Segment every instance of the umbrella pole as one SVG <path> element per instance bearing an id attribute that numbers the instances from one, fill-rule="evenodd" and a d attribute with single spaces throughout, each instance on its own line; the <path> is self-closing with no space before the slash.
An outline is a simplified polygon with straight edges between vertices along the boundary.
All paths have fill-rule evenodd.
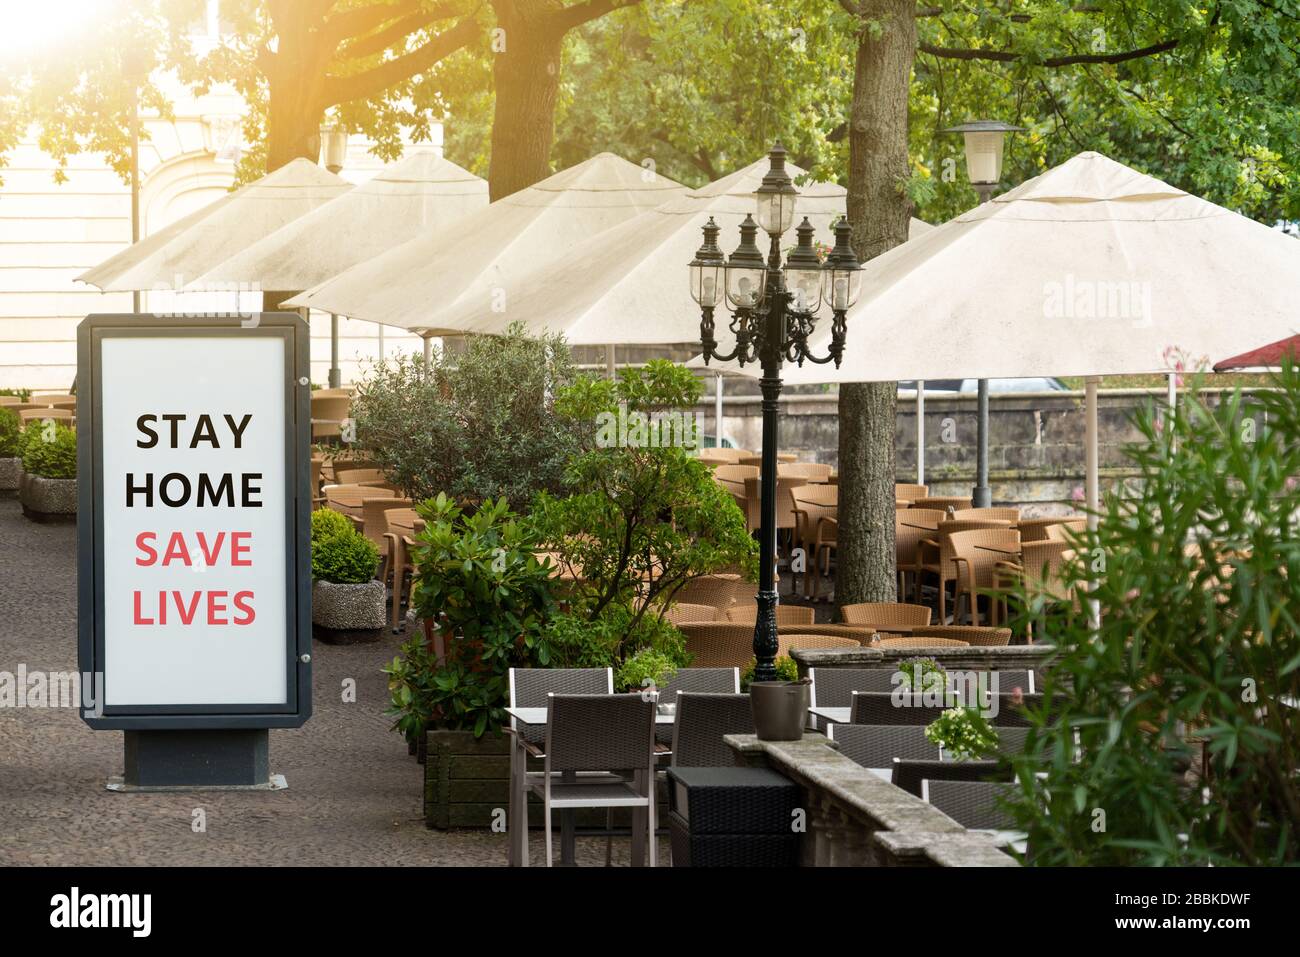
<path id="1" fill-rule="evenodd" d="M 428 373 L 432 364 L 432 347 L 431 336 L 427 333 L 423 335 L 423 361 L 425 373 Z"/>
<path id="2" fill-rule="evenodd" d="M 724 421 L 723 400 L 723 377 L 719 372 L 716 376 L 715 393 L 715 420 L 716 424 L 715 447 L 723 448 Z"/>
<path id="3" fill-rule="evenodd" d="M 916 481 L 917 485 L 925 485 L 925 425 L 924 421 L 925 409 L 925 380 L 917 380 L 916 385 Z"/>
<path id="4" fill-rule="evenodd" d="M 1099 507 L 1099 467 L 1098 398 L 1097 392 L 1099 380 L 1098 376 L 1087 376 L 1085 380 L 1086 425 L 1085 430 L 1085 455 L 1086 461 L 1085 496 L 1088 513 L 1088 527 L 1090 531 L 1096 531 L 1098 520 L 1097 511 Z M 1088 603 L 1090 624 L 1095 632 L 1100 626 L 1099 603 L 1094 599 L 1089 599 Z"/>
<path id="5" fill-rule="evenodd" d="M 616 379 L 616 369 L 615 344 L 606 344 L 606 365 L 607 377 L 611 380 Z"/>
<path id="6" fill-rule="evenodd" d="M 1177 402 L 1177 379 L 1176 374 L 1171 372 L 1167 376 L 1167 398 L 1168 412 L 1166 426 L 1169 431 L 1170 439 L 1170 449 L 1171 455 L 1175 450 L 1173 428 Z"/>
<path id="7" fill-rule="evenodd" d="M 979 379 L 978 383 L 977 404 L 977 469 L 976 484 L 973 490 L 972 503 L 975 508 L 991 507 L 991 491 L 989 487 L 988 462 L 989 395 L 987 379 Z"/>
<path id="8" fill-rule="evenodd" d="M 330 317 L 331 341 L 330 347 L 331 361 L 328 377 L 328 388 L 336 389 L 341 386 L 341 372 L 339 366 L 339 318 L 337 314 L 331 313 Z"/>

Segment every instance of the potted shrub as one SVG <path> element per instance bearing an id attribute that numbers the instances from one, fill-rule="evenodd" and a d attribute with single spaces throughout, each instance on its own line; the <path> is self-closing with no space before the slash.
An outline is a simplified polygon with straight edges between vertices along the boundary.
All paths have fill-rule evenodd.
<path id="1" fill-rule="evenodd" d="M 926 739 L 939 747 L 941 760 L 961 761 L 984 758 L 997 752 L 999 740 L 995 731 L 977 708 L 967 707 L 954 707 L 946 710 L 925 729 Z"/>
<path id="2" fill-rule="evenodd" d="M 30 519 L 41 522 L 75 522 L 77 507 L 77 444 L 74 430 L 55 420 L 32 421 L 22 433 L 22 475 L 20 480 L 19 495 L 24 514 Z"/>
<path id="3" fill-rule="evenodd" d="M 6 497 L 16 494 L 19 488 L 22 467 L 21 463 L 22 437 L 21 423 L 16 413 L 4 406 L 0 406 L 0 497 Z"/>
<path id="4" fill-rule="evenodd" d="M 354 528 L 348 517 L 328 509 L 320 509 L 312 514 L 312 564 L 313 586 L 312 616 L 314 637 L 327 643 L 346 644 L 378 641 L 382 634 L 386 619 L 385 585 L 374 577 L 380 562 L 378 548 Z"/>

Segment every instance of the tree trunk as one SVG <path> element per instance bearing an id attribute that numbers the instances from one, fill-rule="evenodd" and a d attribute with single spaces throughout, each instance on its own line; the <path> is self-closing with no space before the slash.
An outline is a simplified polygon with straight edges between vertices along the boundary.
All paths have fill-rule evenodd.
<path id="1" fill-rule="evenodd" d="M 505 48 L 494 53 L 495 108 L 492 128 L 489 179 L 490 201 L 496 201 L 550 176 L 549 160 L 554 130 L 554 116 L 558 91 L 564 30 L 555 24 L 553 13 L 562 6 L 552 0 L 499 0 L 493 3 Z"/>
<path id="2" fill-rule="evenodd" d="M 322 88 L 326 66 L 332 51 L 326 48 L 320 33 L 321 19 L 303 4 L 279 4 L 274 9 L 273 21 L 278 38 L 278 51 L 265 62 L 265 73 L 268 85 L 267 138 L 267 172 L 273 172 L 299 156 L 318 162 L 320 143 L 319 128 L 323 117 Z"/>
<path id="3" fill-rule="evenodd" d="M 872 21 L 880 29 L 863 29 L 859 36 L 849 130 L 850 156 L 847 203 L 847 216 L 854 227 L 854 249 L 864 262 L 907 240 L 911 203 L 900 188 L 908 173 L 908 92 L 916 45 L 915 0 L 862 0 L 855 6 L 863 21 Z M 838 606 L 865 601 L 895 601 L 896 595 L 894 524 L 895 441 L 897 384 L 889 382 L 842 384 L 838 406 L 840 487 L 836 598 Z M 870 324 L 859 324 L 855 334 L 871 336 Z M 855 348 L 872 348 L 871 344 L 859 342 Z"/>

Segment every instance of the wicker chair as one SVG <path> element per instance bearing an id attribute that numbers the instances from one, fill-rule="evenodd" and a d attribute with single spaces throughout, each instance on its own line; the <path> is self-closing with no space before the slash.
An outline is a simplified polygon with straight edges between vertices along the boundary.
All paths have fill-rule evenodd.
<path id="1" fill-rule="evenodd" d="M 634 832 L 634 859 L 639 856 L 638 843 L 644 843 L 648 834 L 649 866 L 657 866 L 655 790 L 656 792 L 654 735 L 656 710 L 654 699 L 637 694 L 549 694 L 545 744 L 544 771 L 524 774 L 529 790 L 542 799 L 547 867 L 553 866 L 552 811 L 587 807 L 611 809 L 616 807 L 645 808 L 645 818 L 639 820 L 639 839 Z M 526 828 L 523 843 L 527 845 Z"/>
<path id="2" fill-rule="evenodd" d="M 848 604 L 841 607 L 841 615 L 844 623 L 867 625 L 879 633 L 888 633 L 893 625 L 908 628 L 929 625 L 932 613 L 930 607 L 915 604 L 880 602 Z"/>
<path id="3" fill-rule="evenodd" d="M 730 622 L 688 622 L 677 626 L 685 637 L 685 651 L 691 655 L 693 666 L 705 668 L 729 667 L 746 668 L 753 657 L 753 626 Z"/>
<path id="4" fill-rule="evenodd" d="M 806 563 L 805 580 L 805 595 L 811 597 L 819 590 L 814 584 L 817 578 L 823 551 L 826 559 L 826 573 L 829 574 L 829 564 L 830 552 L 835 549 L 837 532 L 838 486 L 810 484 L 792 490 L 796 520 L 795 541 L 804 550 Z"/>
<path id="5" fill-rule="evenodd" d="M 906 725 L 831 724 L 827 730 L 827 735 L 844 755 L 864 768 L 892 770 L 895 758 L 919 760 L 940 760 L 939 748 L 925 738 L 925 726 L 911 724 Z"/>
<path id="6" fill-rule="evenodd" d="M 1073 544 L 1078 536 L 1085 532 L 1087 528 L 1087 518 L 1071 518 L 1048 526 L 1046 533 L 1048 540 L 1064 542 Z"/>
<path id="7" fill-rule="evenodd" d="M 969 521 L 973 520 L 1004 521 L 1015 525 L 1020 519 L 1020 513 L 1018 508 L 1012 507 L 982 507 L 957 510 L 950 516 L 955 520 Z"/>
<path id="8" fill-rule="evenodd" d="M 971 502 L 970 498 L 954 497 L 938 497 L 926 496 L 912 501 L 910 508 L 931 509 L 936 509 L 946 512 L 971 508 Z"/>
<path id="9" fill-rule="evenodd" d="M 914 501 L 927 497 L 928 493 L 928 486 L 919 484 L 895 483 L 895 496 L 896 500 Z"/>
<path id="10" fill-rule="evenodd" d="M 792 625 L 810 625 L 814 623 L 815 613 L 812 607 L 780 604 L 775 609 L 776 619 L 778 627 Z M 727 621 L 754 624 L 757 616 L 757 606 L 753 603 L 741 603 L 726 610 Z"/>
<path id="11" fill-rule="evenodd" d="M 22 409 L 17 413 L 23 427 L 33 421 L 53 420 L 65 424 L 71 424 L 76 420 L 75 411 L 71 410 L 41 406 L 43 407 Z"/>
<path id="12" fill-rule="evenodd" d="M 1046 603 L 1057 604 L 1076 601 L 1061 573 L 1074 553 L 1070 543 L 1045 540 L 1022 542 L 1019 561 L 1011 560 L 999 562 L 995 570 L 994 582 L 1001 620 L 1006 622 L 1008 615 L 1008 594 L 1021 588 L 1029 599 L 1040 598 Z M 1026 636 L 1027 643 L 1034 643 L 1034 627 L 1031 620 Z"/>
<path id="13" fill-rule="evenodd" d="M 361 469 L 347 468 L 340 465 L 335 468 L 335 479 L 338 484 L 347 484 L 371 486 L 387 486 L 388 480 L 382 470 L 375 468 L 365 468 Z"/>
<path id="14" fill-rule="evenodd" d="M 829 464 L 792 462 L 778 465 L 777 478 L 785 478 L 800 479 L 807 483 L 826 483 L 833 469 Z"/>
<path id="15" fill-rule="evenodd" d="M 583 668 L 569 669 L 547 668 L 510 668 L 508 674 L 509 707 L 546 707 L 551 694 L 574 695 L 613 695 L 613 668 Z M 543 754 L 544 732 L 540 726 L 526 725 L 511 717 L 510 731 L 520 737 L 528 754 L 539 757 Z"/>
<path id="16" fill-rule="evenodd" d="M 735 764 L 735 754 L 722 738 L 729 734 L 753 734 L 754 728 L 750 699 L 748 694 L 691 692 L 678 690 L 675 695 L 677 708 L 672 733 L 672 766 L 731 766 Z"/>
<path id="17" fill-rule="evenodd" d="M 955 640 L 971 646 L 1004 646 L 1009 644 L 1011 633 L 1009 628 L 983 626 L 928 626 L 922 629 L 915 629 L 911 637 L 933 641 L 942 639 Z"/>
<path id="18" fill-rule="evenodd" d="M 778 633 L 778 657 L 789 656 L 790 652 L 796 649 L 810 650 L 814 649 L 859 648 L 862 644 L 855 638 L 830 634 L 814 633 Z"/>
<path id="19" fill-rule="evenodd" d="M 920 760 L 897 758 L 894 762 L 891 780 L 895 786 L 919 798 L 923 795 L 927 781 L 962 781 L 967 782 L 1006 781 L 1009 777 L 1005 767 L 997 760 L 966 760 L 962 761 Z"/>
<path id="20" fill-rule="evenodd" d="M 34 405 L 40 406 L 48 408 L 55 407 L 61 407 L 69 403 L 75 404 L 77 397 L 71 394 L 34 394 L 29 397 L 28 402 Z"/>
<path id="21" fill-rule="evenodd" d="M 726 609 L 732 606 L 735 601 L 738 587 L 743 581 L 739 574 L 712 574 L 693 579 L 675 593 L 674 598 L 680 604 L 709 605 L 716 609 L 715 619 L 724 618 Z"/>
<path id="22" fill-rule="evenodd" d="M 934 535 L 923 539 L 918 547 L 915 602 L 920 604 L 923 578 L 933 575 L 937 580 L 939 623 L 947 621 L 947 585 L 952 582 L 955 590 L 958 582 L 959 568 L 955 561 L 956 555 L 951 543 L 951 535 L 969 531 L 1005 529 L 1010 527 L 1005 521 L 973 520 L 961 521 L 948 519 L 940 522 Z"/>
<path id="23" fill-rule="evenodd" d="M 350 396 L 332 396 L 314 397 L 310 399 L 312 440 L 316 441 L 323 438 L 331 438 L 341 436 L 343 422 L 349 417 L 351 401 Z"/>
<path id="24" fill-rule="evenodd" d="M 375 544 L 379 549 L 382 559 L 380 580 L 387 583 L 391 569 L 391 561 L 396 557 L 391 552 L 387 514 L 389 510 L 399 508 L 412 508 L 412 500 L 386 497 L 373 497 L 363 500 L 360 517 L 353 520 L 360 522 L 362 534 Z"/>
<path id="25" fill-rule="evenodd" d="M 943 637 L 930 637 L 915 635 L 883 638 L 874 642 L 873 647 L 884 649 L 894 648 L 905 649 L 917 649 L 951 647 L 969 647 L 969 642 L 962 640 L 951 639 Z"/>
<path id="26" fill-rule="evenodd" d="M 807 484 L 805 479 L 778 478 L 776 496 L 777 530 L 789 530 L 793 532 L 796 527 L 795 507 L 793 493 L 795 489 Z M 745 511 L 748 531 L 753 532 L 761 527 L 761 478 L 753 477 L 745 480 Z"/>
<path id="27" fill-rule="evenodd" d="M 759 477 L 760 470 L 756 467 L 736 464 L 723 464 L 713 470 L 715 480 L 733 482 L 743 484 L 746 479 Z"/>
<path id="28" fill-rule="evenodd" d="M 754 453 L 752 452 L 740 457 L 738 464 L 752 466 L 761 468 L 762 462 L 762 458 L 761 453 Z M 798 456 L 793 453 L 787 453 L 777 452 L 777 464 L 791 464 L 797 461 Z"/>
<path id="29" fill-rule="evenodd" d="M 913 591 L 919 600 L 920 586 L 921 541 L 929 539 L 936 540 L 938 525 L 946 518 L 946 513 L 939 510 L 902 509 L 895 512 L 895 534 L 896 564 L 899 586 L 898 594 L 903 595 L 907 594 L 905 576 L 910 573 L 913 577 Z"/>
<path id="30" fill-rule="evenodd" d="M 851 691 L 850 706 L 850 723 L 870 725 L 913 725 L 928 726 L 947 709 L 943 703 L 924 703 L 925 699 L 921 696 L 897 698 L 893 692 L 865 692 Z"/>
<path id="31" fill-rule="evenodd" d="M 973 530 L 949 534 L 948 538 L 953 554 L 953 562 L 957 567 L 954 597 L 954 624 L 961 596 L 966 595 L 971 625 L 980 624 L 978 599 L 981 594 L 989 596 L 989 624 L 997 624 L 998 602 L 991 597 L 991 592 L 996 588 L 1000 563 L 1018 560 L 1020 551 L 1019 531 L 1010 528 Z"/>
<path id="32" fill-rule="evenodd" d="M 937 780 L 925 779 L 922 785 L 922 798 L 963 827 L 970 829 L 1008 830 L 1014 827 L 1014 819 L 1004 804 L 1014 793 L 1015 785 L 1005 782 Z"/>
<path id="33" fill-rule="evenodd" d="M 658 688 L 660 704 L 674 703 L 678 692 L 717 694 L 738 694 L 740 690 L 739 668 L 705 668 L 689 667 L 679 669 Z M 656 740 L 666 749 L 671 750 L 674 731 L 674 725 L 658 725 L 656 731 Z"/>
<path id="34" fill-rule="evenodd" d="M 353 485 L 326 485 L 323 490 L 328 507 L 347 515 L 361 518 L 366 501 L 370 499 L 396 499 L 396 493 L 390 489 L 369 486 Z"/>
<path id="35" fill-rule="evenodd" d="M 689 622 L 702 622 L 718 620 L 718 609 L 711 605 L 682 603 L 675 603 L 667 609 L 664 615 L 664 619 L 673 625 Z"/>
<path id="36" fill-rule="evenodd" d="M 412 557 L 415 542 L 414 535 L 424 525 L 414 508 L 398 506 L 384 511 L 386 526 L 385 538 L 388 543 L 389 567 L 393 576 L 391 598 L 391 628 L 394 633 L 400 631 L 400 613 L 404 593 L 408 609 L 412 601 L 416 570 Z"/>
<path id="37" fill-rule="evenodd" d="M 856 690 L 865 691 L 890 692 L 895 686 L 896 669 L 890 668 L 813 668 L 808 669 L 808 675 L 811 680 L 810 695 L 810 707 L 849 707 L 851 703 L 851 693 Z M 815 730 L 824 731 L 829 723 L 818 715 L 810 715 L 810 724 Z"/>
<path id="38" fill-rule="evenodd" d="M 706 447 L 699 449 L 698 457 L 705 463 L 714 463 L 737 464 L 742 456 L 747 456 L 751 454 L 748 450 L 744 450 L 724 447 Z"/>

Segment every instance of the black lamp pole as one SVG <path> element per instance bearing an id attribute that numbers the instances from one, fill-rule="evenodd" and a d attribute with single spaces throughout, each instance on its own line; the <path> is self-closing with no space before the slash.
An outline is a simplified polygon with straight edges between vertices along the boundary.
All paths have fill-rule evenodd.
<path id="1" fill-rule="evenodd" d="M 748 215 L 740 226 L 741 243 L 726 261 L 716 242 L 720 229 L 711 218 L 703 228 L 704 242 L 691 265 L 692 295 L 701 306 L 701 343 L 706 364 L 711 360 L 761 363 L 762 420 L 759 585 L 753 646 L 756 660 L 755 681 L 775 681 L 778 644 L 776 609 L 779 599 L 775 580 L 778 402 L 782 387 L 781 370 L 784 361 L 840 364 L 845 346 L 847 309 L 855 303 L 860 285 L 860 267 L 851 248 L 851 227 L 842 219 L 835 227 L 836 245 L 822 264 L 813 245 L 814 228 L 806 217 L 796 230 L 798 241 L 782 267 L 780 238 L 793 222 L 796 191 L 785 167 L 786 152 L 778 141 L 770 154 L 771 166 L 756 194 L 759 221 Z M 808 343 L 817 323 L 816 314 L 824 300 L 832 309 L 832 339 L 825 356 L 813 356 Z M 730 328 L 736 339 L 735 349 L 721 353 L 714 335 L 714 308 L 720 304 L 732 306 Z M 755 240 L 760 225 L 769 235 L 769 252 L 765 262 Z"/>

